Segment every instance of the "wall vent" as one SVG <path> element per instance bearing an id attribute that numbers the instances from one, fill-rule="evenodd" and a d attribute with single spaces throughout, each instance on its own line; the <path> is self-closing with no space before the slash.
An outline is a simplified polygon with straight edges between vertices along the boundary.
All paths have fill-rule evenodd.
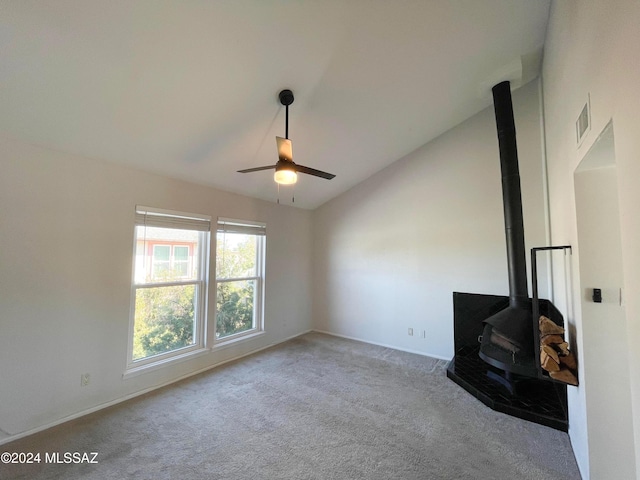
<path id="1" fill-rule="evenodd" d="M 589 97 L 576 121 L 576 138 L 577 144 L 579 147 L 587 134 L 590 130 L 591 125 L 590 120 L 590 100 Z"/>

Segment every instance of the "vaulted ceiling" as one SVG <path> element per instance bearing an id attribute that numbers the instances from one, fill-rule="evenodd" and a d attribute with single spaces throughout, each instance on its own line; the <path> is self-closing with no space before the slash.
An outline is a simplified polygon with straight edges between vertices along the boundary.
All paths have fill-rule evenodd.
<path id="1" fill-rule="evenodd" d="M 549 12 L 549 0 L 213 0 L 207 1 L 107 0 L 0 0 L 0 133 L 53 149 L 114 162 L 271 201 L 276 200 L 276 188 L 271 171 L 240 175 L 236 170 L 275 163 L 277 157 L 275 135 L 284 136 L 284 110 L 277 98 L 282 88 L 292 89 L 296 98 L 290 109 L 289 130 L 295 162 L 338 175 L 331 181 L 300 175 L 295 191 L 297 207 L 316 208 L 491 104 L 489 88 L 494 80 L 512 76 L 516 86 L 537 76 Z"/>

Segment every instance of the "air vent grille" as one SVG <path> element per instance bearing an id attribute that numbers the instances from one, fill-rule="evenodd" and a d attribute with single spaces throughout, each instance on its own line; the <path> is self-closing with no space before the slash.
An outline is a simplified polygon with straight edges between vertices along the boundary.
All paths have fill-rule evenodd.
<path id="1" fill-rule="evenodd" d="M 590 101 L 588 100 L 585 104 L 576 122 L 576 132 L 577 137 L 576 139 L 578 147 L 582 142 L 586 135 L 590 129 Z"/>

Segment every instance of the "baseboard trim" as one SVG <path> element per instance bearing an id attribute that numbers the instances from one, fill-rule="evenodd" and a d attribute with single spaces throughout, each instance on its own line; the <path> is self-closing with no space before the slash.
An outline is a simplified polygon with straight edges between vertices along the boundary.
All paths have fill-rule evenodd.
<path id="1" fill-rule="evenodd" d="M 170 385 L 229 363 L 257 353 L 311 332 L 314 330 L 307 330 L 300 333 L 290 336 L 278 341 L 229 359 L 224 360 L 219 362 L 183 375 L 163 383 L 118 398 L 64 417 L 41 426 L 3 438 L 0 439 L 0 445 L 6 444 L 48 429 L 82 417 L 99 411 Z"/>
<path id="2" fill-rule="evenodd" d="M 360 338 L 339 334 L 333 332 L 316 329 L 311 330 L 311 331 L 351 340 L 392 349 L 428 357 L 437 359 L 441 360 L 445 360 L 449 361 L 453 356 L 453 352 L 451 356 L 447 357 L 427 353 L 415 350 L 409 349 L 404 348 L 393 345 L 376 342 L 374 342 Z"/>

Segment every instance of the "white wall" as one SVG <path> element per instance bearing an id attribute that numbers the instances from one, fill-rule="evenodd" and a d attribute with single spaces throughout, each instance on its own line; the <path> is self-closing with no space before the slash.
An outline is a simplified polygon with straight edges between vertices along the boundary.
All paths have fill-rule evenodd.
<path id="1" fill-rule="evenodd" d="M 283 340 L 311 329 L 311 212 L 257 200 L 126 168 L 112 164 L 44 149 L 7 138 L 0 139 L 0 442 L 9 440 L 22 433 L 176 379 L 189 373 Z M 129 317 L 135 204 L 210 215 L 214 219 L 219 216 L 267 222 L 265 335 L 182 363 L 124 380 L 122 376 L 126 363 Z M 80 374 L 91 373 L 91 385 L 80 387 Z M 215 301 L 210 301 L 209 315 L 211 319 Z"/>
<path id="2" fill-rule="evenodd" d="M 636 478 L 640 477 L 640 296 L 640 218 L 637 212 L 640 201 L 638 182 L 640 175 L 640 130 L 637 117 L 640 110 L 640 62 L 640 3 L 633 0 L 590 1 L 564 0 L 553 4 L 544 52 L 543 73 L 544 97 L 552 239 L 555 244 L 568 243 L 575 246 L 573 267 L 575 316 L 570 320 L 577 332 L 579 361 L 588 364 L 603 351 L 622 351 L 620 357 L 628 356 L 631 406 L 626 405 L 625 398 L 611 394 L 586 371 L 586 384 L 577 389 L 570 389 L 570 434 L 579 465 L 585 478 L 619 478 L 620 468 L 611 465 L 608 455 L 628 440 L 587 406 L 606 400 L 610 410 L 620 416 L 621 420 L 633 425 L 634 439 L 628 454 L 623 467 L 636 469 Z M 600 133 L 611 120 L 614 130 L 617 179 L 619 199 L 624 286 L 626 293 L 626 322 L 627 338 L 620 337 L 614 342 L 606 339 L 596 344 L 583 335 L 580 275 L 580 251 L 576 214 L 574 172 Z M 575 137 L 575 121 L 590 94 L 592 127 L 581 146 L 577 147 Z M 603 431 L 608 432 L 608 448 L 594 448 L 597 440 L 589 436 Z M 591 378 L 595 385 L 587 385 Z"/>
<path id="3" fill-rule="evenodd" d="M 508 282 L 499 155 L 494 113 L 491 106 L 340 196 L 314 211 L 314 286 L 313 311 L 315 328 L 337 334 L 448 359 L 454 354 L 452 291 L 508 295 Z M 546 245 L 545 221 L 542 180 L 541 122 L 538 82 L 534 81 L 515 92 L 513 96 L 520 166 L 527 252 L 530 247 Z M 414 336 L 408 336 L 408 328 L 414 328 Z M 541 281 L 541 292 L 546 291 L 545 283 Z M 427 338 L 420 338 L 424 329 Z"/>

